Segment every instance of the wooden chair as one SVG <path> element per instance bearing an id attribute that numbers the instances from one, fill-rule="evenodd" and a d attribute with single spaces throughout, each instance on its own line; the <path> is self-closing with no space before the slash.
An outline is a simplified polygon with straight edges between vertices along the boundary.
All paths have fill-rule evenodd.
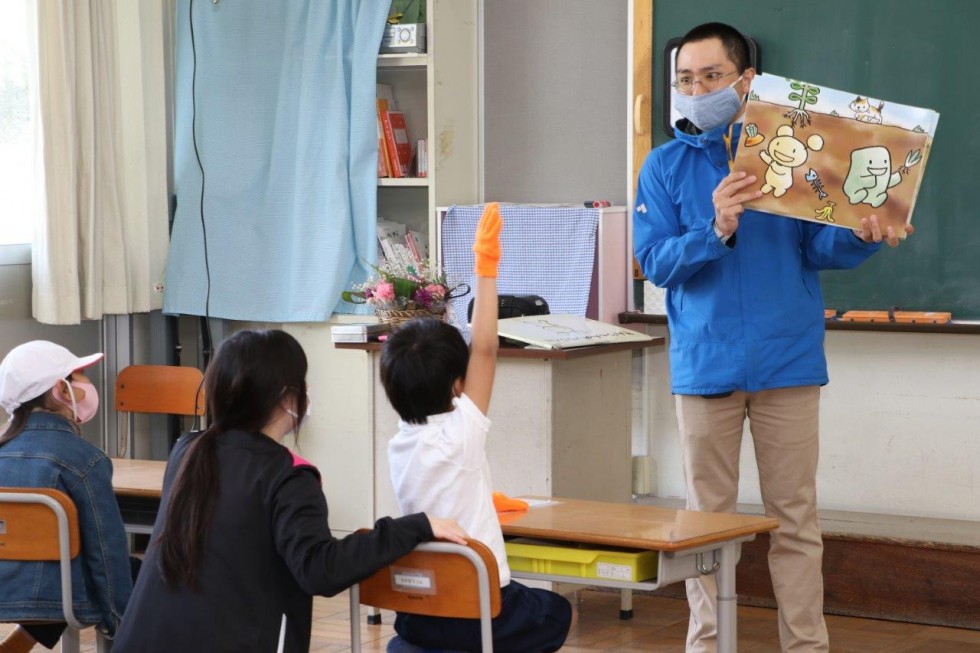
<path id="1" fill-rule="evenodd" d="M 200 429 L 205 412 L 205 399 L 201 371 L 193 367 L 158 365 L 133 365 L 125 368 L 117 375 L 115 386 L 115 407 L 120 422 L 116 456 L 125 458 L 132 431 L 133 416 L 138 413 L 189 416 L 197 417 L 196 427 Z"/>
<path id="2" fill-rule="evenodd" d="M 476 540 L 468 540 L 466 546 L 445 542 L 433 542 L 421 544 L 412 552 L 389 565 L 350 589 L 351 629 L 351 653 L 361 653 L 359 610 L 360 604 L 401 612 L 440 617 L 479 618 L 481 622 L 482 651 L 492 653 L 491 619 L 499 614 L 501 607 L 501 597 L 496 559 L 488 547 Z"/>
<path id="3" fill-rule="evenodd" d="M 76 619 L 72 605 L 72 588 L 71 561 L 80 553 L 80 540 L 77 510 L 71 498 L 58 490 L 46 488 L 12 488 L 0 487 L 0 560 L 33 562 L 42 561 L 56 561 L 60 563 L 61 587 L 64 621 L 69 625 L 61 639 L 61 652 L 66 653 L 80 653 L 79 631 L 87 627 Z M 98 629 L 96 633 L 97 649 L 100 653 L 108 651 L 109 645 Z"/>

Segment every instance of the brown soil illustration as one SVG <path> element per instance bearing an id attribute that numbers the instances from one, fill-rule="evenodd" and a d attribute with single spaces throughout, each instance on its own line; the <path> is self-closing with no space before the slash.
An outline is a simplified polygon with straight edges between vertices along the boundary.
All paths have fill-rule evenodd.
<path id="1" fill-rule="evenodd" d="M 810 125 L 796 126 L 790 138 L 796 139 L 795 143 L 783 141 L 782 145 L 795 146 L 797 159 L 786 157 L 787 148 L 772 148 L 772 141 L 781 125 L 791 126 L 791 120 L 785 116 L 790 107 L 759 101 L 748 102 L 743 125 L 756 124 L 759 135 L 750 141 L 743 133 L 743 146 L 739 146 L 734 165 L 735 169 L 756 175 L 760 190 L 766 183 L 770 167 L 760 154 L 764 152 L 776 164 L 783 162 L 790 165 L 777 166 L 775 172 L 780 174 L 774 190 L 756 201 L 745 203 L 748 208 L 840 227 L 859 228 L 861 218 L 877 215 L 884 234 L 886 225 L 892 225 L 897 235 L 904 238 L 904 225 L 911 220 L 910 212 L 925 165 L 928 152 L 929 135 L 895 127 L 862 123 L 849 116 L 835 116 L 809 111 Z M 887 198 L 877 209 L 866 203 L 852 204 L 843 186 L 851 165 L 851 151 L 872 146 L 887 147 L 891 160 L 887 176 L 899 171 L 901 182 L 887 190 Z M 800 166 L 788 167 L 798 161 L 806 144 L 815 133 L 823 138 L 822 149 L 806 149 L 807 158 Z M 919 163 L 902 172 L 907 155 L 917 150 L 921 156 Z M 782 197 L 776 197 L 775 192 L 790 183 Z M 818 185 L 827 196 L 820 198 L 813 185 Z M 880 156 L 875 165 L 880 166 Z"/>

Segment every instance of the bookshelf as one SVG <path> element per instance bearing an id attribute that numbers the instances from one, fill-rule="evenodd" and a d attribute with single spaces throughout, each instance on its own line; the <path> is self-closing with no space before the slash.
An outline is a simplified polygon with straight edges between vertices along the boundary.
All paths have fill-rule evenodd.
<path id="1" fill-rule="evenodd" d="M 432 257 L 436 257 L 438 230 L 436 207 L 460 203 L 475 203 L 479 201 L 480 167 L 479 142 L 479 49 L 478 0 L 427 0 L 427 53 L 384 54 L 378 55 L 377 82 L 391 87 L 398 109 L 404 113 L 411 142 L 425 137 L 428 144 L 429 170 L 427 178 L 378 178 L 378 216 L 401 223 L 427 236 Z"/>

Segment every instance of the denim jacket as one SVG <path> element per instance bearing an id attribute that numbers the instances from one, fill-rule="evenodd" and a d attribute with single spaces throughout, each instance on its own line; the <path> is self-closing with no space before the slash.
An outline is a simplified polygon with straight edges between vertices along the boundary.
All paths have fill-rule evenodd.
<path id="1" fill-rule="evenodd" d="M 77 619 L 84 624 L 96 624 L 107 636 L 113 636 L 133 589 L 126 535 L 112 487 L 112 465 L 105 453 L 76 434 L 68 420 L 52 413 L 38 411 L 30 415 L 23 431 L 10 441 L 0 446 L 0 487 L 38 487 L 59 489 L 69 495 L 77 508 L 81 541 L 81 552 L 72 562 L 73 609 Z M 33 620 L 64 621 L 61 598 L 59 562 L 0 561 L 0 622 L 23 622 Z"/>

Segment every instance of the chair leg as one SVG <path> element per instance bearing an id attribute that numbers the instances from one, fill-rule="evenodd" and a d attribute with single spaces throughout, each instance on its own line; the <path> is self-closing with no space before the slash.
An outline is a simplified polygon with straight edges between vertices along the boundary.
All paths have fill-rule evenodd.
<path id="1" fill-rule="evenodd" d="M 64 632 L 61 639 L 60 648 L 61 653 L 80 653 L 80 631 L 69 627 Z"/>
<path id="2" fill-rule="evenodd" d="M 109 653 L 112 648 L 112 640 L 106 639 L 100 630 L 96 629 L 96 653 Z"/>

